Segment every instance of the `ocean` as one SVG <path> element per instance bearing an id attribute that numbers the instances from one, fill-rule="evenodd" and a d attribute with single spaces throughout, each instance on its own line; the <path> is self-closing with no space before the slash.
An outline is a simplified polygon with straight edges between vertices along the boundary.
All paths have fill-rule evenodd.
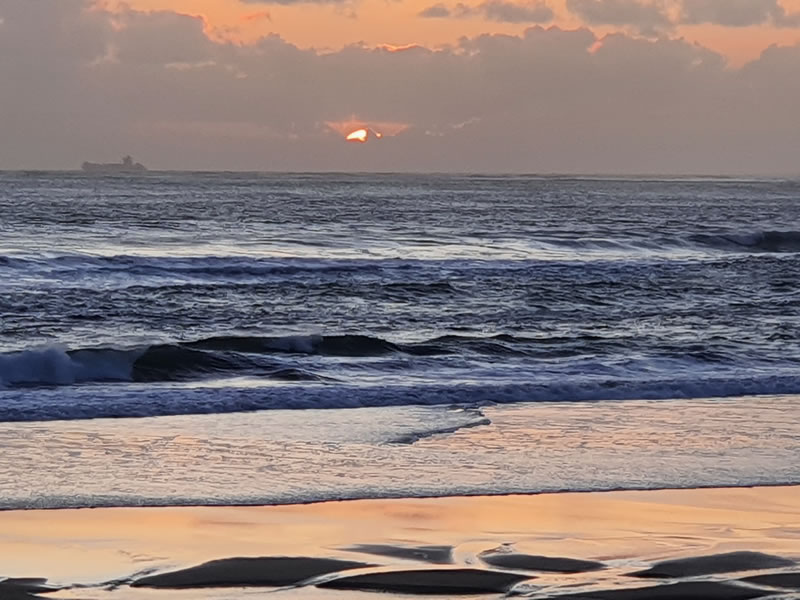
<path id="1" fill-rule="evenodd" d="M 619 178 L 451 175 L 152 173 L 130 176 L 7 172 L 0 175 L 0 508 L 294 503 L 338 499 L 800 483 L 800 287 L 800 180 L 709 178 Z"/>

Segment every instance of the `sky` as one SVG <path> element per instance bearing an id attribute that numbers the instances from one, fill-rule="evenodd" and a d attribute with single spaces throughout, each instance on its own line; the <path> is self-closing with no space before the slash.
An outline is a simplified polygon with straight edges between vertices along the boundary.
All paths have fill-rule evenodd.
<path id="1" fill-rule="evenodd" d="M 0 169 L 76 169 L 84 161 L 115 161 L 127 153 L 153 169 L 292 171 L 416 171 L 425 172 L 800 175 L 800 0 L 125 0 L 0 0 Z M 347 135 L 361 128 L 367 133 L 347 142 Z"/>

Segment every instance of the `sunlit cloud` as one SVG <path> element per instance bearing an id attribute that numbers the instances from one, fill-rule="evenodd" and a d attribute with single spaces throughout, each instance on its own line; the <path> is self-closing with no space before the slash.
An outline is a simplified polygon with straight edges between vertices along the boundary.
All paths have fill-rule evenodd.
<path id="1" fill-rule="evenodd" d="M 237 0 L 240 2 L 246 4 L 271 5 L 283 5 L 306 4 L 337 4 L 346 2 L 349 0 Z"/>
<path id="2" fill-rule="evenodd" d="M 402 52 L 419 49 L 424 49 L 418 44 L 412 43 L 410 44 L 400 45 L 382 44 L 377 47 L 388 52 Z"/>

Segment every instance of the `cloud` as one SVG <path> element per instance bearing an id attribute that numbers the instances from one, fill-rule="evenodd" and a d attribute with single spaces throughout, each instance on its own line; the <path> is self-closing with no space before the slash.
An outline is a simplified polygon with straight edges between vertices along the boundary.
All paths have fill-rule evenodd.
<path id="1" fill-rule="evenodd" d="M 445 18 L 451 16 L 451 12 L 443 3 L 437 3 L 439 4 L 432 5 L 424 9 L 418 13 L 418 16 L 425 18 Z"/>
<path id="2" fill-rule="evenodd" d="M 460 2 L 452 9 L 441 3 L 430 6 L 420 12 L 418 16 L 426 18 L 444 18 L 451 17 L 462 18 L 481 17 L 489 21 L 508 23 L 547 23 L 552 21 L 555 15 L 552 9 L 544 2 L 513 3 L 502 0 L 490 0 L 476 6 L 470 6 Z"/>
<path id="3" fill-rule="evenodd" d="M 216 46 L 205 36 L 203 19 L 167 11 L 147 12 L 139 12 L 128 9 L 116 15 L 115 20 L 116 31 L 108 37 L 108 42 L 114 49 L 115 56 L 121 61 L 128 63 L 160 65 L 166 63 L 195 63 L 206 62 L 212 59 L 216 52 Z"/>
<path id="4" fill-rule="evenodd" d="M 546 23 L 552 21 L 554 17 L 552 9 L 542 2 L 523 4 L 518 4 L 501 0 L 491 0 L 480 5 L 479 9 L 486 18 L 491 21 L 514 23 Z"/>
<path id="5" fill-rule="evenodd" d="M 79 0 L 5 0 L 0 6 L 0 81 L 15 82 L 0 88 L 0 168 L 76 168 L 85 160 L 114 160 L 128 152 L 152 168 L 183 169 L 582 172 L 717 172 L 736 173 L 797 172 L 796 156 L 800 155 L 800 123 L 795 114 L 800 101 L 800 46 L 768 48 L 759 59 L 741 68 L 731 68 L 719 54 L 682 40 L 648 39 L 621 33 L 600 38 L 588 29 L 530 28 L 521 35 L 479 35 L 441 49 L 352 46 L 322 53 L 299 48 L 272 34 L 249 46 L 209 40 L 198 20 L 168 12 L 111 14 L 90 9 Z M 355 123 L 385 128 L 388 135 L 378 144 L 348 146 L 331 124 Z"/>
<path id="6" fill-rule="evenodd" d="M 590 25 L 602 25 L 633 26 L 646 33 L 650 33 L 673 27 L 664 2 L 643 0 L 567 0 L 566 5 L 569 11 L 577 15 L 586 23 Z"/>
<path id="7" fill-rule="evenodd" d="M 281 5 L 286 6 L 286 5 L 309 4 L 340 4 L 345 3 L 349 0 L 237 0 L 240 2 L 245 4 L 270 5 Z"/>
<path id="8" fill-rule="evenodd" d="M 744 27 L 769 23 L 779 26 L 793 27 L 800 25 L 800 14 L 789 15 L 777 0 L 682 0 L 680 22 L 684 24 L 713 24 L 731 27 Z"/>
<path id="9" fill-rule="evenodd" d="M 800 13 L 788 14 L 778 0 L 566 0 L 567 9 L 589 25 L 607 25 L 627 27 L 648 35 L 654 35 L 669 31 L 680 25 L 693 25 L 710 24 L 728 27 L 745 27 L 759 25 L 771 25 L 779 27 L 800 27 Z"/>

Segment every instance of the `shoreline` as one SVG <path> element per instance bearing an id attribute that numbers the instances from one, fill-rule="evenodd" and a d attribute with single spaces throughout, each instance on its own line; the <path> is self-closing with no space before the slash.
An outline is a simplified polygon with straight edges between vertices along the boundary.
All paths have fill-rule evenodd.
<path id="1" fill-rule="evenodd" d="M 491 424 L 428 437 L 410 444 L 391 441 L 476 420 L 476 415 L 461 410 L 415 407 L 318 411 L 280 411 L 147 419 L 18 424 L 0 427 L 0 444 L 15 456 L 0 477 L 2 509 L 51 509 L 126 506 L 275 506 L 344 500 L 429 498 L 490 495 L 611 492 L 625 490 L 695 489 L 800 483 L 797 441 L 800 425 L 782 416 L 798 408 L 796 395 L 763 399 L 645 401 L 598 403 L 504 405 L 483 408 L 483 415 Z M 574 427 L 575 423 L 591 423 L 591 427 Z"/>
<path id="2" fill-rule="evenodd" d="M 712 584 L 712 588 L 689 588 L 708 597 L 737 597 L 743 588 L 749 595 L 762 588 L 742 579 L 753 575 L 774 583 L 776 573 L 800 573 L 789 561 L 800 561 L 800 485 L 677 490 L 589 492 L 406 499 L 352 500 L 299 505 L 200 507 L 135 507 L 0 511 L 0 577 L 45 578 L 64 590 L 45 595 L 50 598 L 100 598 L 177 597 L 181 594 L 168 588 L 130 587 L 136 580 L 223 560 L 211 586 L 191 571 L 184 589 L 203 589 L 202 598 L 229 598 L 231 588 L 258 586 L 290 598 L 320 597 L 341 598 L 342 589 L 365 589 L 400 595 L 408 581 L 427 581 L 424 592 L 436 595 L 457 585 L 498 597 L 501 587 L 518 585 L 535 597 L 553 597 L 578 592 L 599 598 L 633 598 L 631 590 L 655 585 Z M 284 571 L 289 567 L 262 561 L 291 556 L 302 561 L 290 565 L 301 577 L 332 560 L 335 570 L 307 585 L 270 580 L 264 573 Z M 689 559 L 690 570 L 668 578 L 645 579 L 630 576 L 665 561 Z M 692 574 L 699 557 L 716 555 L 714 571 L 733 552 L 742 560 L 733 571 Z M 557 562 L 528 563 L 525 570 L 503 562 L 520 555 Z M 241 557 L 259 559 L 257 583 Z M 349 581 L 337 562 L 352 563 L 354 581 Z M 487 573 L 512 573 L 516 578 L 486 581 Z M 567 574 L 563 565 L 600 564 Z M 561 566 L 561 571 L 541 570 L 543 566 Z"/>
<path id="3" fill-rule="evenodd" d="M 437 495 L 403 495 L 336 497 L 286 502 L 226 502 L 148 503 L 147 501 L 128 504 L 99 504 L 79 506 L 25 507 L 8 507 L 0 506 L 0 514 L 14 512 L 44 512 L 127 509 L 191 509 L 214 508 L 271 508 L 296 506 L 300 507 L 326 504 L 375 501 L 396 501 L 441 500 L 464 498 L 483 498 L 530 497 L 561 495 L 591 495 L 596 494 L 662 492 L 685 492 L 709 490 L 737 490 L 783 488 L 800 488 L 800 482 L 784 482 L 744 484 L 739 485 L 715 484 L 682 487 L 678 486 L 656 487 L 634 487 L 595 489 L 565 489 L 522 492 L 518 491 L 502 492 L 471 492 Z"/>

